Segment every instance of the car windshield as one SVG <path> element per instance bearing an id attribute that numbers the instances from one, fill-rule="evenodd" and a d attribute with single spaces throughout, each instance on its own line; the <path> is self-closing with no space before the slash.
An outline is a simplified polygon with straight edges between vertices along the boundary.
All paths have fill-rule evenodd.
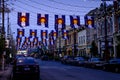
<path id="1" fill-rule="evenodd" d="M 120 59 L 113 59 L 109 61 L 111 62 L 109 63 L 120 63 Z"/>
<path id="2" fill-rule="evenodd" d="M 103 59 L 97 58 L 92 58 L 91 61 L 103 61 Z"/>
<path id="3" fill-rule="evenodd" d="M 21 58 L 17 60 L 17 64 L 35 64 L 37 62 L 32 58 Z"/>
<path id="4" fill-rule="evenodd" d="M 84 60 L 84 58 L 82 57 L 76 57 L 73 59 L 78 60 Z"/>

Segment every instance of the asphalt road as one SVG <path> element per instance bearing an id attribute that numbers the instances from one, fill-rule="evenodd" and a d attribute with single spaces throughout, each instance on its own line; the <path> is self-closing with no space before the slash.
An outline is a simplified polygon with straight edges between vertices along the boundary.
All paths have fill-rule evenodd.
<path id="1" fill-rule="evenodd" d="M 40 74 L 41 80 L 120 80 L 120 74 L 117 73 L 107 72 L 100 70 L 87 68 L 81 67 L 72 66 L 68 65 L 61 64 L 60 62 L 52 61 L 43 61 L 39 60 L 40 68 Z"/>

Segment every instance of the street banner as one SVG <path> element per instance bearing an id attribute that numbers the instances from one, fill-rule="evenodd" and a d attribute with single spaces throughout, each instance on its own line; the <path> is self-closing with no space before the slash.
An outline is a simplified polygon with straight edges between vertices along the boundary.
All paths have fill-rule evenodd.
<path id="1" fill-rule="evenodd" d="M 71 14 L 70 19 L 70 25 L 72 28 L 76 28 L 80 27 L 80 16 L 76 16 L 74 15 L 72 16 Z"/>
<path id="2" fill-rule="evenodd" d="M 18 12 L 18 24 L 20 27 L 24 27 L 29 26 L 29 13 Z"/>
<path id="3" fill-rule="evenodd" d="M 57 36 L 57 32 L 54 30 L 51 31 L 52 37 L 53 38 L 51 39 L 56 40 Z"/>
<path id="4" fill-rule="evenodd" d="M 48 35 L 48 31 L 46 30 L 41 30 L 41 39 L 47 39 Z"/>
<path id="5" fill-rule="evenodd" d="M 51 36 L 49 39 L 49 44 L 52 45 L 54 44 L 54 41 Z"/>
<path id="6" fill-rule="evenodd" d="M 24 36 L 25 30 L 23 29 L 17 29 L 17 37 L 23 37 Z"/>
<path id="7" fill-rule="evenodd" d="M 42 25 L 40 26 L 48 27 L 48 14 L 37 14 L 37 25 Z"/>
<path id="8" fill-rule="evenodd" d="M 65 27 L 65 15 L 55 15 L 55 28 L 58 32 L 58 29 L 64 29 Z"/>
<path id="9" fill-rule="evenodd" d="M 30 37 L 36 37 L 37 35 L 37 30 L 30 29 Z"/>
<path id="10" fill-rule="evenodd" d="M 94 18 L 91 16 L 87 16 L 83 17 L 85 18 L 85 26 L 88 28 L 95 28 L 94 25 Z"/>
<path id="11" fill-rule="evenodd" d="M 64 29 L 65 30 L 62 30 L 63 39 L 68 39 L 68 31 Z"/>

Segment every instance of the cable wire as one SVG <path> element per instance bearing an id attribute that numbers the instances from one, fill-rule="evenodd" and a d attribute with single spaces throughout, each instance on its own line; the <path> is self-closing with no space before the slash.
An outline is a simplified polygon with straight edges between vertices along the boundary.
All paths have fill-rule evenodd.
<path id="1" fill-rule="evenodd" d="M 57 10 L 61 10 L 69 12 L 73 11 L 71 12 L 86 12 L 83 10 L 78 10 L 80 11 L 76 10 L 72 10 L 68 9 L 70 10 L 66 9 L 65 9 L 54 7 L 41 3 L 39 3 L 35 1 L 29 0 L 30 1 L 37 4 L 50 8 L 57 9 Z M 85 7 L 80 7 L 83 8 L 87 8 Z"/>
<path id="2" fill-rule="evenodd" d="M 23 3 L 22 1 L 18 1 L 18 2 L 26 5 L 33 8 L 47 12 L 49 12 L 53 14 L 53 13 L 56 14 L 56 13 L 56 12 L 50 11 L 40 8 L 36 7 L 32 5 L 30 5 L 27 3 Z M 57 13 L 57 14 L 63 15 L 61 13 Z M 85 10 L 84 13 L 86 13 Z M 68 15 L 70 14 L 65 14 Z M 72 12 L 71 10 L 70 12 Z M 75 11 L 75 13 L 76 13 L 76 12 Z"/>
<path id="3" fill-rule="evenodd" d="M 93 7 L 89 7 L 83 6 L 75 5 L 64 3 L 58 1 L 52 0 L 48 0 L 51 2 L 63 5 L 65 6 L 76 7 L 89 8 L 95 8 Z M 95 0 L 95 2 L 96 2 L 96 1 Z M 100 2 L 101 1 L 99 1 L 99 2 Z M 98 1 L 98 0 L 97 0 L 97 1 Z"/>

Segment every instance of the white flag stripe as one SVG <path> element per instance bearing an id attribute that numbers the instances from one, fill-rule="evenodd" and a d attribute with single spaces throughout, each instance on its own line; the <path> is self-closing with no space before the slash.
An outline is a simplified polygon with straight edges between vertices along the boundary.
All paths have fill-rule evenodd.
<path id="1" fill-rule="evenodd" d="M 22 16 L 26 16 L 26 13 L 22 12 Z"/>
<path id="2" fill-rule="evenodd" d="M 24 28 L 26 26 L 25 23 L 26 22 L 21 22 L 21 24 Z"/>

